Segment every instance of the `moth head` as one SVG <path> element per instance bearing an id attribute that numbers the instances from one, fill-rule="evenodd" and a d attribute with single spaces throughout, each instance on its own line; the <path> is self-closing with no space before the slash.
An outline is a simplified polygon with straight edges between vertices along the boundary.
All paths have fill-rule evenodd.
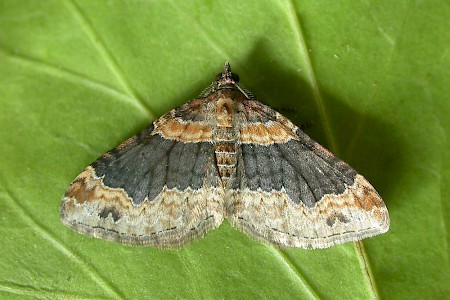
<path id="1" fill-rule="evenodd" d="M 233 87 L 239 82 L 239 77 L 236 73 L 232 73 L 231 68 L 229 62 L 225 62 L 224 64 L 224 68 L 222 72 L 216 75 L 215 80 L 216 83 L 218 88 L 227 88 L 228 86 Z"/>
<path id="2" fill-rule="evenodd" d="M 239 76 L 231 71 L 231 67 L 229 62 L 225 62 L 224 67 L 222 72 L 216 75 L 215 80 L 211 85 L 206 88 L 200 95 L 200 97 L 206 97 L 213 93 L 217 92 L 218 90 L 225 89 L 232 89 L 239 90 L 245 97 L 249 99 L 254 99 L 253 95 L 239 84 Z"/>

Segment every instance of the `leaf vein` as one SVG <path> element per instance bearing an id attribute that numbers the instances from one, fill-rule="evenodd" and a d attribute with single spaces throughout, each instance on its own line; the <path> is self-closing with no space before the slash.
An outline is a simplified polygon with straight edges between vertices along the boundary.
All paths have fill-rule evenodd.
<path id="1" fill-rule="evenodd" d="M 70 70 L 65 69 L 61 67 L 53 65 L 47 62 L 40 61 L 34 58 L 22 54 L 14 53 L 11 51 L 0 45 L 0 53 L 16 63 L 24 65 L 26 67 L 32 68 L 39 72 L 45 73 L 51 76 L 64 79 L 70 82 L 81 84 L 89 88 L 100 92 L 129 103 L 144 111 L 149 118 L 154 116 L 146 110 L 143 110 L 141 105 L 128 95 L 122 92 L 102 83 L 86 77 Z"/>
<path id="2" fill-rule="evenodd" d="M 35 229 L 41 237 L 52 245 L 56 249 L 64 255 L 76 263 L 78 263 L 81 267 L 90 277 L 94 281 L 109 295 L 116 299 L 125 299 L 124 295 L 110 282 L 105 278 L 92 266 L 86 263 L 80 256 L 69 249 L 60 241 L 47 229 L 38 222 L 33 216 L 18 200 L 14 195 L 13 192 L 8 189 L 7 184 L 3 181 L 4 176 L 2 176 L 2 185 L 11 202 L 18 210 L 22 219 L 30 225 L 30 227 Z"/>
<path id="3" fill-rule="evenodd" d="M 313 94 L 317 107 L 319 111 L 319 115 L 324 128 L 326 138 L 329 145 L 336 153 L 337 149 L 336 143 L 334 140 L 330 124 L 329 124 L 323 97 L 320 91 L 317 79 L 314 70 L 303 31 L 299 17 L 294 7 L 292 0 L 288 0 L 287 3 L 291 23 L 297 33 L 297 39 L 298 45 L 302 53 L 306 63 L 306 70 L 308 78 L 312 87 Z"/>
<path id="4" fill-rule="evenodd" d="M 298 279 L 309 294 L 311 299 L 321 299 L 314 289 L 311 285 L 302 274 L 301 270 L 295 265 L 287 254 L 281 249 L 270 247 L 275 253 L 278 258 L 286 264 L 286 265 Z"/>
<path id="5" fill-rule="evenodd" d="M 155 113 L 152 110 L 136 93 L 133 89 L 131 85 L 123 72 L 120 68 L 116 60 L 105 44 L 101 37 L 97 34 L 92 25 L 79 7 L 71 0 L 66 0 L 65 2 L 69 10 L 77 20 L 80 24 L 86 33 L 91 42 L 97 50 L 104 61 L 125 91 L 134 101 L 138 102 L 140 108 L 147 112 L 147 113 L 155 117 Z"/>

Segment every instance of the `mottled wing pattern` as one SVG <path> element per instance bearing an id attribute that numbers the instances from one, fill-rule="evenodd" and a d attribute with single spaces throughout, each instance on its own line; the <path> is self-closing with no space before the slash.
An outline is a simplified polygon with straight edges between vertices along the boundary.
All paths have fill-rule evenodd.
<path id="1" fill-rule="evenodd" d="M 151 126 L 101 157 L 81 173 L 68 188 L 61 205 L 61 219 L 63 223 L 81 233 L 126 244 L 150 245 L 162 248 L 182 245 L 220 225 L 225 216 L 234 225 L 255 238 L 282 246 L 309 248 L 323 248 L 349 241 L 354 241 L 386 232 L 389 226 L 389 215 L 384 203 L 373 187 L 358 173 L 310 138 L 281 114 L 254 100 L 253 95 L 241 86 L 237 75 L 231 72 L 229 64 L 225 63 L 223 71 L 201 96 L 171 111 L 156 121 Z"/>
<path id="2" fill-rule="evenodd" d="M 142 132 L 126 141 L 115 149 L 105 154 L 82 172 L 72 183 L 65 194 L 61 208 L 61 219 L 63 223 L 81 233 L 126 244 L 137 244 L 157 246 L 162 248 L 181 245 L 186 243 L 196 237 L 203 236 L 207 231 L 220 225 L 223 219 L 223 191 L 217 188 L 219 183 L 214 158 L 214 150 L 211 142 L 186 142 L 195 139 L 192 135 L 197 135 L 199 126 L 204 128 L 203 133 L 207 134 L 209 126 L 197 124 L 193 118 L 201 118 L 201 111 L 194 111 L 201 108 L 195 105 L 185 105 L 168 113 Z M 189 111 L 182 109 L 189 106 Z"/>
<path id="3" fill-rule="evenodd" d="M 240 143 L 237 156 L 236 175 L 232 183 L 232 190 L 227 203 L 227 217 L 231 223 L 253 237 L 283 246 L 289 246 L 307 248 L 325 248 L 336 244 L 363 239 L 387 231 L 389 226 L 389 218 L 387 210 L 380 196 L 365 178 L 309 137 L 279 113 L 256 101 L 248 101 L 245 105 L 246 118 L 249 123 L 241 130 Z"/>

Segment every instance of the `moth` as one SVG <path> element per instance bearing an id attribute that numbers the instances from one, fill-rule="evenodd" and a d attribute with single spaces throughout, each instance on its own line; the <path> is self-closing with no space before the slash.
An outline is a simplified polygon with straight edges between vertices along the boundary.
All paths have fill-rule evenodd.
<path id="1" fill-rule="evenodd" d="M 234 226 L 255 239 L 283 247 L 322 248 L 351 241 L 356 241 L 386 232 L 389 227 L 389 213 L 381 197 L 365 178 L 312 139 L 283 115 L 256 100 L 254 96 L 239 83 L 239 79 L 226 62 L 222 71 L 200 96 L 168 112 L 142 131 L 100 157 L 75 178 L 67 190 L 61 204 L 60 218 L 65 225 L 83 234 L 124 244 L 151 246 L 162 248 L 178 247 L 203 236 L 209 231 L 219 226 L 225 218 Z"/>

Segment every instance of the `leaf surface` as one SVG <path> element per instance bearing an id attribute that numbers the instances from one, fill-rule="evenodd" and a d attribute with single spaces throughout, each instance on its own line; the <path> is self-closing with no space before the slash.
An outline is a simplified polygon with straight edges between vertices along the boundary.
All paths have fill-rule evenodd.
<path id="1" fill-rule="evenodd" d="M 448 224 L 450 168 L 449 137 L 450 122 L 449 5 L 443 2 L 421 1 L 187 1 L 0 1 L 0 158 L 0 254 L 0 298 L 173 298 L 374 299 L 437 299 L 449 296 Z M 197 96 L 221 70 L 224 60 L 229 60 L 243 83 L 263 102 L 279 110 L 298 124 L 312 123 L 307 133 L 349 163 L 370 180 L 384 198 L 391 215 L 391 230 L 384 235 L 323 250 L 279 249 L 253 241 L 226 223 L 205 237 L 179 250 L 160 250 L 138 247 L 128 247 L 80 235 L 64 227 L 59 220 L 60 199 L 73 178 L 97 157 L 144 127 L 170 109 Z"/>

